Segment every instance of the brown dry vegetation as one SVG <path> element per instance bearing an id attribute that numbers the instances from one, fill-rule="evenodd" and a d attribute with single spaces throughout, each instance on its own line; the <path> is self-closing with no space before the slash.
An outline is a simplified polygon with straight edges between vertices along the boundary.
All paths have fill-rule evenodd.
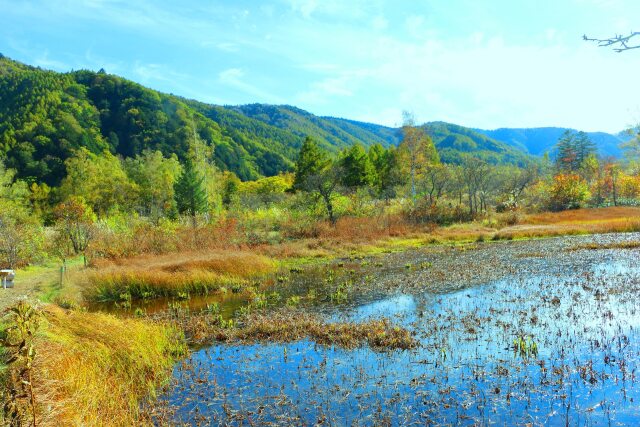
<path id="1" fill-rule="evenodd" d="M 386 319 L 369 320 L 361 323 L 347 323 L 343 322 L 329 323 L 325 322 L 317 316 L 300 310 L 282 309 L 274 312 L 254 312 L 243 317 L 239 322 L 239 327 L 226 328 L 221 326 L 217 319 L 209 315 L 191 316 L 183 318 L 180 324 L 188 338 L 193 342 L 200 343 L 211 341 L 240 342 L 255 342 L 259 341 L 276 342 L 290 342 L 306 339 L 310 339 L 321 345 L 334 345 L 345 348 L 353 348 L 366 344 L 377 350 L 410 349 L 416 346 L 417 342 L 408 330 L 394 325 Z"/>
<path id="2" fill-rule="evenodd" d="M 625 242 L 618 242 L 603 244 L 605 243 L 592 243 L 581 245 L 568 249 L 572 251 L 585 249 L 590 250 L 617 249 L 636 249 L 640 248 L 640 241 L 627 241 Z"/>
<path id="3" fill-rule="evenodd" d="M 523 222 L 530 224 L 546 224 L 569 223 L 574 224 L 598 222 L 603 223 L 611 221 L 630 220 L 640 220 L 640 208 L 636 207 L 609 207 L 607 208 L 595 208 L 570 210 L 559 212 L 548 212 L 537 214 L 527 216 Z"/>
<path id="4" fill-rule="evenodd" d="M 86 274 L 89 287 L 85 296 L 91 300 L 117 300 L 125 293 L 133 298 L 149 298 L 161 296 L 176 296 L 182 293 L 203 295 L 217 290 L 222 287 L 242 283 L 247 279 L 269 273 L 275 270 L 276 264 L 265 256 L 246 251 L 211 250 L 201 253 L 188 252 L 186 253 L 159 255 L 155 256 L 147 255 L 126 259 L 102 260 L 96 264 L 96 269 Z"/>
<path id="5" fill-rule="evenodd" d="M 546 213 L 526 216 L 519 225 L 504 228 L 497 233 L 498 238 L 523 238 L 557 236 L 563 235 L 608 233 L 617 232 L 629 232 L 640 231 L 640 208 L 630 207 L 613 207 L 609 208 L 582 209 L 553 213 Z"/>
<path id="6" fill-rule="evenodd" d="M 145 423 L 145 417 L 141 410 L 141 403 L 155 396 L 162 383 L 167 380 L 176 356 L 184 351 L 173 330 L 165 326 L 133 319 L 121 319 L 111 315 L 64 310 L 51 305 L 45 307 L 44 315 L 46 320 L 43 335 L 38 338 L 36 362 L 34 366 L 34 379 L 38 404 L 41 410 L 38 415 L 39 425 L 106 425 L 121 426 L 140 425 Z"/>

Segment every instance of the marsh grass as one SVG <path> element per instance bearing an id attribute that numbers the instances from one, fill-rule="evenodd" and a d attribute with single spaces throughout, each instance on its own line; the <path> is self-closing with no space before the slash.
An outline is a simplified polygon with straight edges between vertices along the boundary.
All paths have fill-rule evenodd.
<path id="1" fill-rule="evenodd" d="M 133 319 L 126 319 L 104 314 L 64 310 L 49 304 L 44 311 L 46 320 L 44 333 L 38 339 L 36 360 L 34 366 L 36 392 L 41 410 L 42 425 L 104 425 L 123 426 L 151 424 L 141 409 L 144 402 L 155 398 L 161 385 L 168 380 L 175 358 L 185 351 L 179 334 L 165 325 Z"/>
<path id="2" fill-rule="evenodd" d="M 584 249 L 589 250 L 619 249 L 636 249 L 640 248 L 640 241 L 622 241 L 624 242 L 602 243 L 589 243 L 572 247 L 568 249 L 569 251 L 584 250 Z"/>
<path id="3" fill-rule="evenodd" d="M 352 349 L 366 344 L 378 351 L 386 350 L 411 349 L 417 347 L 417 341 L 407 329 L 394 325 L 388 319 L 376 319 L 359 323 L 347 322 L 326 322 L 317 316 L 304 311 L 288 308 L 284 308 L 276 311 L 255 311 L 247 314 L 236 322 L 236 327 L 221 326 L 216 317 L 206 314 L 184 317 L 181 325 L 186 335 L 192 342 L 201 343 L 216 341 L 233 343 L 276 342 L 290 342 L 308 339 L 322 345 Z"/>
<path id="4" fill-rule="evenodd" d="M 191 295 L 205 295 L 223 288 L 240 289 L 246 284 L 248 279 L 274 272 L 277 267 L 276 263 L 264 256 L 245 251 L 241 252 L 232 252 L 219 251 L 203 253 L 189 253 L 160 256 L 148 256 L 105 262 L 97 265 L 96 269 L 87 274 L 88 288 L 84 296 L 91 301 L 122 301 L 123 297 L 134 299 L 147 299 L 161 297 L 187 297 Z"/>

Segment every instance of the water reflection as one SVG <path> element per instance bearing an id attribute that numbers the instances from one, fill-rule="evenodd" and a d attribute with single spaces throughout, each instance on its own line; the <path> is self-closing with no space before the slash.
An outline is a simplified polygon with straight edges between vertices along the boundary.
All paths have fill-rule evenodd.
<path id="1" fill-rule="evenodd" d="M 330 319 L 358 321 L 386 316 L 414 331 L 422 346 L 414 351 L 377 353 L 366 347 L 351 351 L 322 347 L 308 341 L 287 344 L 241 345 L 216 345 L 196 352 L 174 372 L 176 381 L 166 398 L 176 408 L 175 421 L 193 423 L 203 419 L 209 423 L 307 425 L 321 422 L 333 425 L 481 424 L 532 425 L 592 425 L 611 424 L 634 425 L 640 417 L 640 388 L 635 384 L 640 352 L 638 341 L 640 274 L 635 251 L 604 253 L 600 263 L 587 262 L 587 254 L 575 253 L 572 261 L 559 270 L 553 259 L 547 260 L 548 268 L 539 268 L 537 274 L 515 275 L 452 293 L 415 292 L 398 294 L 374 300 L 370 295 L 360 298 L 356 304 L 323 307 Z M 517 351 L 522 342 L 536 347 L 536 353 Z"/>

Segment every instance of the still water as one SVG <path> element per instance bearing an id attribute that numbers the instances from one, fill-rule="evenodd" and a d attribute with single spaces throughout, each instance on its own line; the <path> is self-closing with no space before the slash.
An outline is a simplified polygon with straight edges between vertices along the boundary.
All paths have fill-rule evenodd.
<path id="1" fill-rule="evenodd" d="M 422 251 L 385 260 L 385 267 L 366 279 L 376 291 L 366 288 L 360 296 L 356 291 L 349 304 L 325 305 L 320 310 L 332 321 L 359 321 L 383 316 L 413 331 L 421 346 L 411 351 L 376 352 L 367 347 L 351 350 L 320 346 L 308 341 L 287 344 L 215 345 L 193 352 L 189 358 L 174 369 L 174 382 L 164 398 L 175 408 L 174 422 L 207 425 L 314 425 L 318 423 L 329 425 L 634 425 L 640 424 L 640 389 L 636 377 L 639 364 L 640 250 L 565 250 L 578 239 L 561 244 L 535 242 L 535 256 L 517 256 L 519 262 L 536 266 L 523 273 L 512 272 L 485 282 L 433 288 L 422 272 L 403 267 L 409 259 L 417 265 L 426 256 Z M 321 279 L 317 272 L 297 279 L 305 289 Z M 510 246 L 487 248 L 491 251 L 512 250 Z M 519 251 L 531 254 L 531 247 Z M 472 278 L 475 266 L 469 265 Z"/>

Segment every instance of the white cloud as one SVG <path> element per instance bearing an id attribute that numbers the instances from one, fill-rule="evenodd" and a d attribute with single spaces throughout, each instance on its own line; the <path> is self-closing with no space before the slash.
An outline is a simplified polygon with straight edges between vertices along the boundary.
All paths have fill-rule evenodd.
<path id="1" fill-rule="evenodd" d="M 240 82 L 240 80 L 244 75 L 244 71 L 239 68 L 231 68 L 222 71 L 218 74 L 218 78 L 220 82 L 227 84 L 236 84 Z"/>
<path id="2" fill-rule="evenodd" d="M 306 18 L 309 18 L 313 12 L 317 10 L 318 4 L 318 0 L 290 0 L 290 6 L 294 11 L 299 13 Z"/>
<path id="3" fill-rule="evenodd" d="M 265 102 L 282 104 L 284 101 L 281 97 L 274 95 L 266 91 L 255 85 L 247 83 L 244 79 L 245 75 L 245 70 L 238 68 L 230 68 L 222 71 L 218 74 L 218 82 L 228 87 L 232 88 L 255 98 L 252 102 Z"/>
<path id="4" fill-rule="evenodd" d="M 407 17 L 405 21 L 405 25 L 408 33 L 414 37 L 419 38 L 423 37 L 425 34 L 424 28 L 425 20 L 424 16 L 420 15 L 412 15 Z"/>

